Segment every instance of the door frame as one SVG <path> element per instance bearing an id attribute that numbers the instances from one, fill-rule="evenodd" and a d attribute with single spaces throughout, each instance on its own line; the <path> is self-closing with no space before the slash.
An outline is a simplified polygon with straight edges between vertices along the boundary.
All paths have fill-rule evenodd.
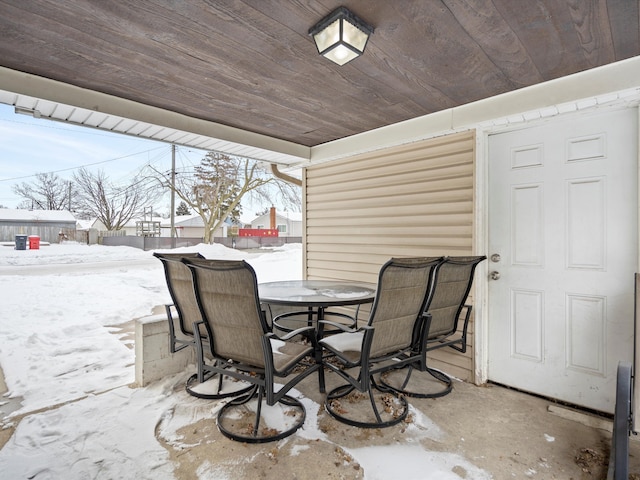
<path id="1" fill-rule="evenodd" d="M 488 251 L 489 243 L 489 139 L 491 135 L 526 129 L 557 121 L 561 119 L 568 120 L 576 116 L 588 116 L 598 112 L 634 108 L 638 119 L 638 157 L 636 161 L 638 179 L 637 206 L 639 231 L 640 229 L 640 109 L 637 104 L 628 105 L 615 103 L 607 106 L 598 106 L 580 109 L 577 103 L 575 109 L 567 113 L 562 113 L 556 108 L 554 113 L 544 118 L 541 111 L 538 115 L 531 115 L 532 120 L 527 120 L 525 115 L 515 117 L 521 121 L 512 124 L 506 120 L 501 125 L 481 126 L 476 127 L 476 148 L 474 209 L 475 213 L 474 246 L 476 252 L 487 254 L 488 260 L 479 266 L 478 273 L 474 282 L 473 294 L 475 315 L 474 320 L 474 382 L 479 385 L 488 382 L 489 344 L 489 330 L 488 326 L 489 312 L 489 273 L 493 267 L 490 258 L 492 252 Z M 635 350 L 634 371 L 640 371 L 640 325 L 636 325 Z M 633 411 L 640 412 L 640 382 L 634 382 Z M 640 239 L 636 249 L 638 262 L 635 269 L 640 273 Z M 640 430 L 640 420 L 634 416 L 634 431 Z"/>

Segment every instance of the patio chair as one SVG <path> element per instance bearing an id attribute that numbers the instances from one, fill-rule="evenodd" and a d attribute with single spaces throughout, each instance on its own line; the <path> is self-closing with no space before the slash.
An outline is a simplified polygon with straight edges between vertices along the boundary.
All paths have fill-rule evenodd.
<path id="1" fill-rule="evenodd" d="M 392 390 L 376 384 L 373 375 L 419 360 L 419 353 L 412 348 L 415 332 L 423 332 L 422 324 L 425 318 L 425 302 L 435 270 L 442 260 L 441 258 L 393 258 L 383 265 L 379 273 L 376 295 L 367 324 L 355 330 L 330 322 L 326 322 L 344 331 L 319 340 L 320 345 L 328 352 L 323 357 L 323 365 L 349 382 L 334 389 L 327 394 L 325 408 L 337 420 L 357 427 L 370 428 L 388 427 L 404 421 L 409 411 L 406 399 Z M 371 409 L 361 407 L 364 397 L 368 397 Z"/>
<path id="2" fill-rule="evenodd" d="M 476 267 L 487 256 L 465 256 L 463 257 L 447 257 L 438 268 L 426 304 L 426 310 L 429 314 L 423 325 L 424 331 L 414 334 L 414 350 L 408 356 L 419 357 L 418 361 L 412 362 L 403 361 L 403 368 L 399 371 L 389 370 L 379 379 L 382 385 L 404 395 L 421 398 L 434 398 L 446 395 L 452 391 L 452 379 L 444 372 L 427 366 L 427 353 L 445 347 L 450 347 L 465 354 L 467 346 L 467 334 L 472 306 L 466 303 L 472 284 Z M 444 388 L 439 388 L 434 391 L 424 391 L 425 383 L 418 380 L 418 384 L 411 384 L 413 370 L 429 373 Z M 458 332 L 458 325 L 464 309 L 462 332 Z"/>
<path id="3" fill-rule="evenodd" d="M 200 388 L 206 380 L 213 380 L 213 375 L 205 373 L 202 367 L 204 363 L 204 353 L 200 343 L 195 341 L 194 325 L 202 319 L 195 295 L 192 275 L 188 267 L 182 263 L 182 258 L 197 259 L 205 259 L 200 253 L 157 253 L 153 253 L 163 264 L 168 289 L 173 303 L 165 305 L 165 308 L 169 326 L 169 349 L 172 354 L 189 347 L 195 349 L 197 372 L 187 379 L 185 387 L 188 393 L 199 398 L 212 399 L 226 398 L 248 390 L 247 386 L 239 386 L 235 380 L 227 379 L 227 385 L 223 385 L 223 376 L 218 377 L 217 385 L 212 388 L 212 392 L 206 393 L 207 388 Z M 207 333 L 204 327 L 200 327 L 200 338 L 205 345 L 208 341 Z M 181 336 L 176 335 L 175 319 L 179 326 Z M 174 311 L 178 318 L 174 319 Z"/>
<path id="4" fill-rule="evenodd" d="M 239 261 L 184 259 L 183 261 L 192 272 L 196 296 L 209 342 L 210 353 L 215 362 L 203 366 L 204 370 L 234 377 L 253 385 L 250 391 L 233 399 L 219 409 L 217 419 L 218 427 L 222 434 L 234 440 L 251 443 L 260 443 L 282 439 L 292 434 L 303 425 L 306 414 L 305 408 L 300 400 L 288 395 L 289 391 L 302 380 L 320 368 L 320 363 L 313 357 L 317 349 L 313 327 L 298 329 L 280 338 L 270 331 L 260 306 L 255 271 L 247 262 Z M 309 341 L 293 342 L 300 335 L 304 335 Z M 276 378 L 286 382 L 276 390 Z M 201 341 L 200 330 L 195 328 L 196 341 Z"/>

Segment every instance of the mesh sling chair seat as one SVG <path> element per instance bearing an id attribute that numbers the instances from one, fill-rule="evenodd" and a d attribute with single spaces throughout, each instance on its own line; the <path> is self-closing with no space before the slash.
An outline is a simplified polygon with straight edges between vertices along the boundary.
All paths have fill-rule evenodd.
<path id="1" fill-rule="evenodd" d="M 462 353 L 466 353 L 468 328 L 472 306 L 466 303 L 473 281 L 475 270 L 478 264 L 485 260 L 487 256 L 459 256 L 457 257 L 448 257 L 438 266 L 426 304 L 426 310 L 429 314 L 423 325 L 424 331 L 414 334 L 414 350 L 410 355 L 419 355 L 418 361 L 404 363 L 404 368 L 398 371 L 390 370 L 381 376 L 380 381 L 384 386 L 404 395 L 421 398 L 433 398 L 446 395 L 452 391 L 452 379 L 444 372 L 431 368 L 427 364 L 427 352 L 446 347 L 450 347 Z M 429 373 L 440 386 L 434 390 L 428 388 L 424 380 L 414 379 L 412 374 L 415 370 Z M 463 321 L 462 331 L 458 333 L 458 326 L 463 310 L 465 310 Z"/>
<path id="2" fill-rule="evenodd" d="M 304 328 L 296 330 L 283 337 L 278 337 L 270 331 L 260 306 L 255 270 L 247 263 L 239 261 L 184 259 L 183 261 L 192 272 L 196 297 L 201 313 L 211 355 L 215 361 L 204 366 L 205 371 L 226 375 L 248 382 L 253 386 L 250 391 L 231 400 L 219 409 L 217 419 L 218 427 L 222 434 L 234 440 L 252 443 L 260 443 L 282 439 L 293 433 L 304 424 L 306 412 L 301 401 L 288 395 L 289 391 L 307 376 L 321 368 L 313 355 L 316 350 L 314 328 Z M 308 339 L 307 343 L 291 341 L 302 334 Z M 195 328 L 196 342 L 201 340 L 200 330 Z M 276 390 L 276 378 L 286 382 Z"/>
<path id="3" fill-rule="evenodd" d="M 323 357 L 323 365 L 349 382 L 334 389 L 327 394 L 325 408 L 337 420 L 354 426 L 366 428 L 388 427 L 402 422 L 407 417 L 408 407 L 406 399 L 392 390 L 376 384 L 373 375 L 419 360 L 419 353 L 412 348 L 415 332 L 425 332 L 421 325 L 424 321 L 426 296 L 436 267 L 440 264 L 443 258 L 393 258 L 383 265 L 379 274 L 376 295 L 367 324 L 353 331 L 334 324 L 338 328 L 342 328 L 343 332 L 321 339 L 319 343 L 327 353 Z M 368 397 L 370 407 L 362 408 L 364 397 Z"/>
<path id="4" fill-rule="evenodd" d="M 199 398 L 216 399 L 234 396 L 247 391 L 250 387 L 239 383 L 234 379 L 229 378 L 223 383 L 224 375 L 214 375 L 210 372 L 204 372 L 204 352 L 200 342 L 196 342 L 194 330 L 194 325 L 202 320 L 193 285 L 193 279 L 190 269 L 182 262 L 182 258 L 197 259 L 205 259 L 200 253 L 157 253 L 153 253 L 163 264 L 167 286 L 173 303 L 165 305 L 166 313 L 169 325 L 169 351 L 174 353 L 189 347 L 195 349 L 197 372 L 187 379 L 185 387 L 187 392 Z M 200 337 L 203 344 L 208 342 L 207 332 L 204 327 L 200 327 Z M 214 385 L 203 387 L 203 383 L 208 380 L 214 381 Z M 175 324 L 176 319 L 178 324 L 181 335 L 177 335 Z M 177 318 L 173 319 L 176 312 Z"/>

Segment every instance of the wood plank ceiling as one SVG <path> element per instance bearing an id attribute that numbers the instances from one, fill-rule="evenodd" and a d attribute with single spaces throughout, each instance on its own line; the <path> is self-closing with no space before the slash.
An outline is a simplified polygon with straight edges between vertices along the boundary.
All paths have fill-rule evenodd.
<path id="1" fill-rule="evenodd" d="M 307 146 L 312 146 L 639 55 L 639 0 L 309 0 L 138 0 L 130 2 L 91 0 L 0 0 L 0 65 L 77 86 Z M 319 56 L 307 31 L 316 22 L 339 5 L 346 6 L 376 28 L 364 56 L 340 68 Z"/>

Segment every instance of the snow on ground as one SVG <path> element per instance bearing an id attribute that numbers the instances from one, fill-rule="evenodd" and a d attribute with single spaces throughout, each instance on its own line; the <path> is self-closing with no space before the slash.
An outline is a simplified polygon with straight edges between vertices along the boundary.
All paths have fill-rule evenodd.
<path id="1" fill-rule="evenodd" d="M 66 243 L 43 246 L 38 250 L 15 250 L 10 247 L 0 247 L 0 288 L 3 312 L 0 318 L 0 361 L 8 389 L 7 398 L 19 398 L 22 406 L 12 413 L 2 412 L 7 399 L 0 399 L 0 427 L 10 425 L 15 415 L 31 413 L 23 418 L 13 436 L 0 452 L 0 477 L 10 479 L 116 479 L 173 479 L 173 469 L 166 451 L 155 438 L 155 430 L 168 410 L 173 412 L 172 424 L 163 426 L 165 438 L 177 427 L 190 421 L 188 412 L 181 417 L 173 387 L 183 381 L 186 373 L 165 379 L 145 388 L 131 388 L 134 378 L 134 351 L 131 341 L 119 337 L 117 326 L 151 314 L 153 307 L 170 302 L 161 264 L 151 253 L 132 248 Z M 201 245 L 172 251 L 198 251 L 207 258 L 245 259 L 255 268 L 259 282 L 300 279 L 302 271 L 301 244 L 250 253 L 215 245 Z M 351 452 L 367 472 L 374 472 L 366 479 L 386 478 L 378 463 L 384 456 L 379 447 Z M 412 479 L 418 446 L 416 450 L 388 451 L 394 458 L 394 478 Z M 451 478 L 451 462 L 460 460 L 441 457 L 432 460 L 428 478 Z M 308 417 L 304 436 L 323 437 L 316 424 L 318 405 L 307 405 Z M 427 435 L 437 435 L 436 425 L 426 425 Z M 401 464 L 407 464 L 407 476 L 396 470 Z M 422 456 L 420 475 L 426 474 Z M 490 478 L 476 470 L 477 478 Z M 406 462 L 397 459 L 406 455 Z"/>

